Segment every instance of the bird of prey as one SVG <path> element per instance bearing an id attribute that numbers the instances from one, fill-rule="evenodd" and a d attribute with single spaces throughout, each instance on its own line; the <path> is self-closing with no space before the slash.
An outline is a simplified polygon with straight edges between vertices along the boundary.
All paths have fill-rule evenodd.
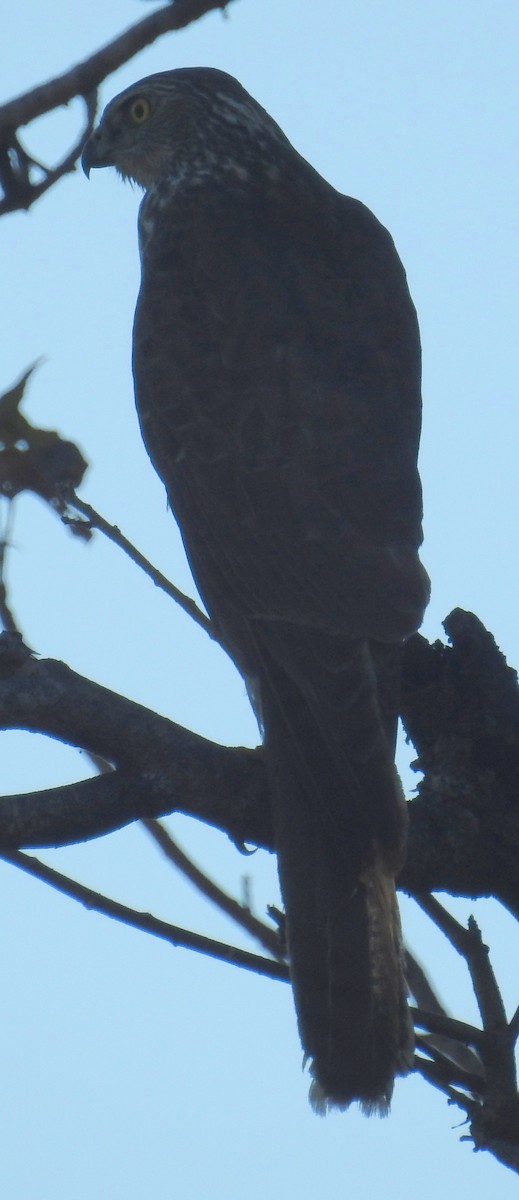
<path id="1" fill-rule="evenodd" d="M 84 149 L 83 168 L 110 166 L 145 189 L 139 220 L 142 279 L 135 317 L 133 355 L 136 402 L 143 439 L 177 520 L 197 586 L 222 641 L 243 675 L 262 731 L 286 924 L 290 970 L 301 1040 L 313 1079 L 310 1098 L 318 1111 L 359 1101 L 365 1113 L 388 1111 L 395 1075 L 407 1072 L 412 1060 L 412 1031 L 408 1013 L 395 882 L 405 850 L 405 806 L 394 762 L 402 647 L 420 625 L 428 596 L 428 579 L 419 561 L 422 503 L 416 464 L 421 413 L 419 332 L 403 269 L 390 235 L 361 202 L 338 193 L 297 153 L 276 123 L 236 80 L 215 68 L 189 68 L 155 74 L 131 86 L 110 102 Z"/>

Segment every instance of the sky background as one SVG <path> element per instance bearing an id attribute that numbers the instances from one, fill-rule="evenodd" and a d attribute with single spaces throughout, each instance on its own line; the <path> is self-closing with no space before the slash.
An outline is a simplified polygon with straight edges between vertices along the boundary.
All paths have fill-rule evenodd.
<path id="1" fill-rule="evenodd" d="M 490 628 L 513 666 L 519 662 L 517 541 L 518 213 L 517 119 L 519 24 L 518 0 L 320 0 L 236 0 L 225 18 L 217 12 L 148 49 L 104 84 L 102 103 L 145 74 L 178 66 L 213 65 L 232 72 L 274 116 L 302 154 L 340 190 L 361 198 L 391 230 L 405 265 L 420 320 L 424 354 L 424 425 L 421 460 L 426 509 L 424 559 L 434 587 L 423 630 L 429 638 L 441 637 L 441 621 L 455 605 L 474 610 Z M 0 867 L 3 1031 L 0 1035 L 0 1186 L 8 1200 L 122 1199 L 253 1200 L 271 1196 L 351 1195 L 366 1200 L 382 1190 L 386 1199 L 516 1195 L 516 1178 L 462 1141 L 461 1114 L 417 1077 L 397 1084 L 391 1118 L 367 1121 L 354 1111 L 320 1120 L 310 1111 L 289 988 L 187 953 L 92 914 L 6 865 Z M 44 359 L 29 388 L 25 410 L 30 419 L 77 442 L 92 465 L 80 494 L 125 532 L 178 586 L 192 590 L 178 535 L 140 440 L 134 409 L 130 365 L 130 332 L 139 272 L 135 224 L 139 195 L 108 172 L 68 176 L 30 211 L 0 222 L 1 392 L 36 358 Z M 257 735 L 241 681 L 215 646 L 118 552 L 98 537 L 85 547 L 37 499 L 20 499 L 7 571 L 11 600 L 28 645 L 218 741 L 255 744 Z M 17 0 L 2 17 L 2 98 L 8 99 L 78 62 L 148 11 L 136 1 Z M 174 922 L 244 945 L 242 936 L 166 866 L 143 830 L 135 827 L 97 843 L 41 855 L 97 889 Z M 239 897 L 247 874 L 257 914 L 278 897 L 275 868 L 266 853 L 243 859 L 223 836 L 176 816 L 170 827 L 204 867 Z M 89 767 L 78 752 L 26 734 L 3 734 L 1 791 L 27 791 L 84 777 Z M 406 935 L 456 1017 L 477 1019 L 465 969 L 409 901 L 403 904 Z M 495 904 L 451 904 L 455 913 L 477 912 L 510 1013 L 519 1001 L 518 939 L 515 925 Z M 28 128 L 25 143 L 44 162 L 64 151 L 78 128 L 80 108 L 73 106 Z M 408 795 L 415 784 L 402 759 Z"/>

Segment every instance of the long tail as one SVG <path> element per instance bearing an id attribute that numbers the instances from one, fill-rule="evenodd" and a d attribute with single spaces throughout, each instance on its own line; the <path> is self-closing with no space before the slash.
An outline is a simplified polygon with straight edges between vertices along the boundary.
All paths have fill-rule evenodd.
<path id="1" fill-rule="evenodd" d="M 293 669 L 287 674 L 287 638 L 283 637 L 284 662 L 263 659 L 268 668 L 261 687 L 266 754 L 271 778 L 280 881 L 285 905 L 291 977 L 301 1039 L 313 1078 L 310 1099 L 318 1111 L 359 1101 L 365 1112 L 387 1113 L 396 1075 L 405 1073 L 411 1066 L 413 1041 L 407 1004 L 399 914 L 394 879 L 401 861 L 404 832 L 403 801 L 392 757 L 391 678 L 397 669 L 399 652 L 334 638 L 319 634 L 312 647 L 305 643 L 306 657 L 302 677 L 313 682 L 304 693 Z M 309 671 L 308 652 L 312 655 L 313 671 Z M 321 662 L 322 680 L 315 664 Z M 330 678 L 331 657 L 335 668 Z"/>

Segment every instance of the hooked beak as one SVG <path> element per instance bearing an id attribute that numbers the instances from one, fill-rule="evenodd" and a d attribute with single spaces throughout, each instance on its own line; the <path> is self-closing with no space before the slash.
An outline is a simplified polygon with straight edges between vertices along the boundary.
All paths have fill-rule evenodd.
<path id="1" fill-rule="evenodd" d="M 113 150 L 107 146 L 102 126 L 99 126 L 90 136 L 84 146 L 81 158 L 81 166 L 88 179 L 92 168 L 99 168 L 114 165 L 114 159 Z"/>

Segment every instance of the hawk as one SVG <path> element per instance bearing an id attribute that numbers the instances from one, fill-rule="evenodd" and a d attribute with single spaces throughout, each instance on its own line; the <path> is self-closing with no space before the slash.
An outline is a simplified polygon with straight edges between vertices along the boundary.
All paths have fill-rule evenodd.
<path id="1" fill-rule="evenodd" d="M 112 99 L 84 149 L 83 168 L 111 166 L 146 190 L 138 216 L 142 277 L 134 324 L 133 359 L 137 411 L 146 448 L 165 486 L 200 594 L 224 644 L 246 681 L 263 738 L 286 923 L 290 971 L 302 1045 L 312 1073 L 311 1100 L 318 1111 L 359 1101 L 365 1113 L 388 1111 L 395 1076 L 409 1070 L 413 1051 L 395 884 L 405 851 L 406 809 L 394 763 L 402 647 L 420 625 L 428 596 L 428 580 L 416 553 L 421 542 L 421 489 L 416 465 L 421 413 L 419 331 L 403 268 L 390 235 L 362 203 L 336 192 L 295 150 L 276 123 L 233 77 L 213 68 L 189 68 L 154 74 Z"/>

